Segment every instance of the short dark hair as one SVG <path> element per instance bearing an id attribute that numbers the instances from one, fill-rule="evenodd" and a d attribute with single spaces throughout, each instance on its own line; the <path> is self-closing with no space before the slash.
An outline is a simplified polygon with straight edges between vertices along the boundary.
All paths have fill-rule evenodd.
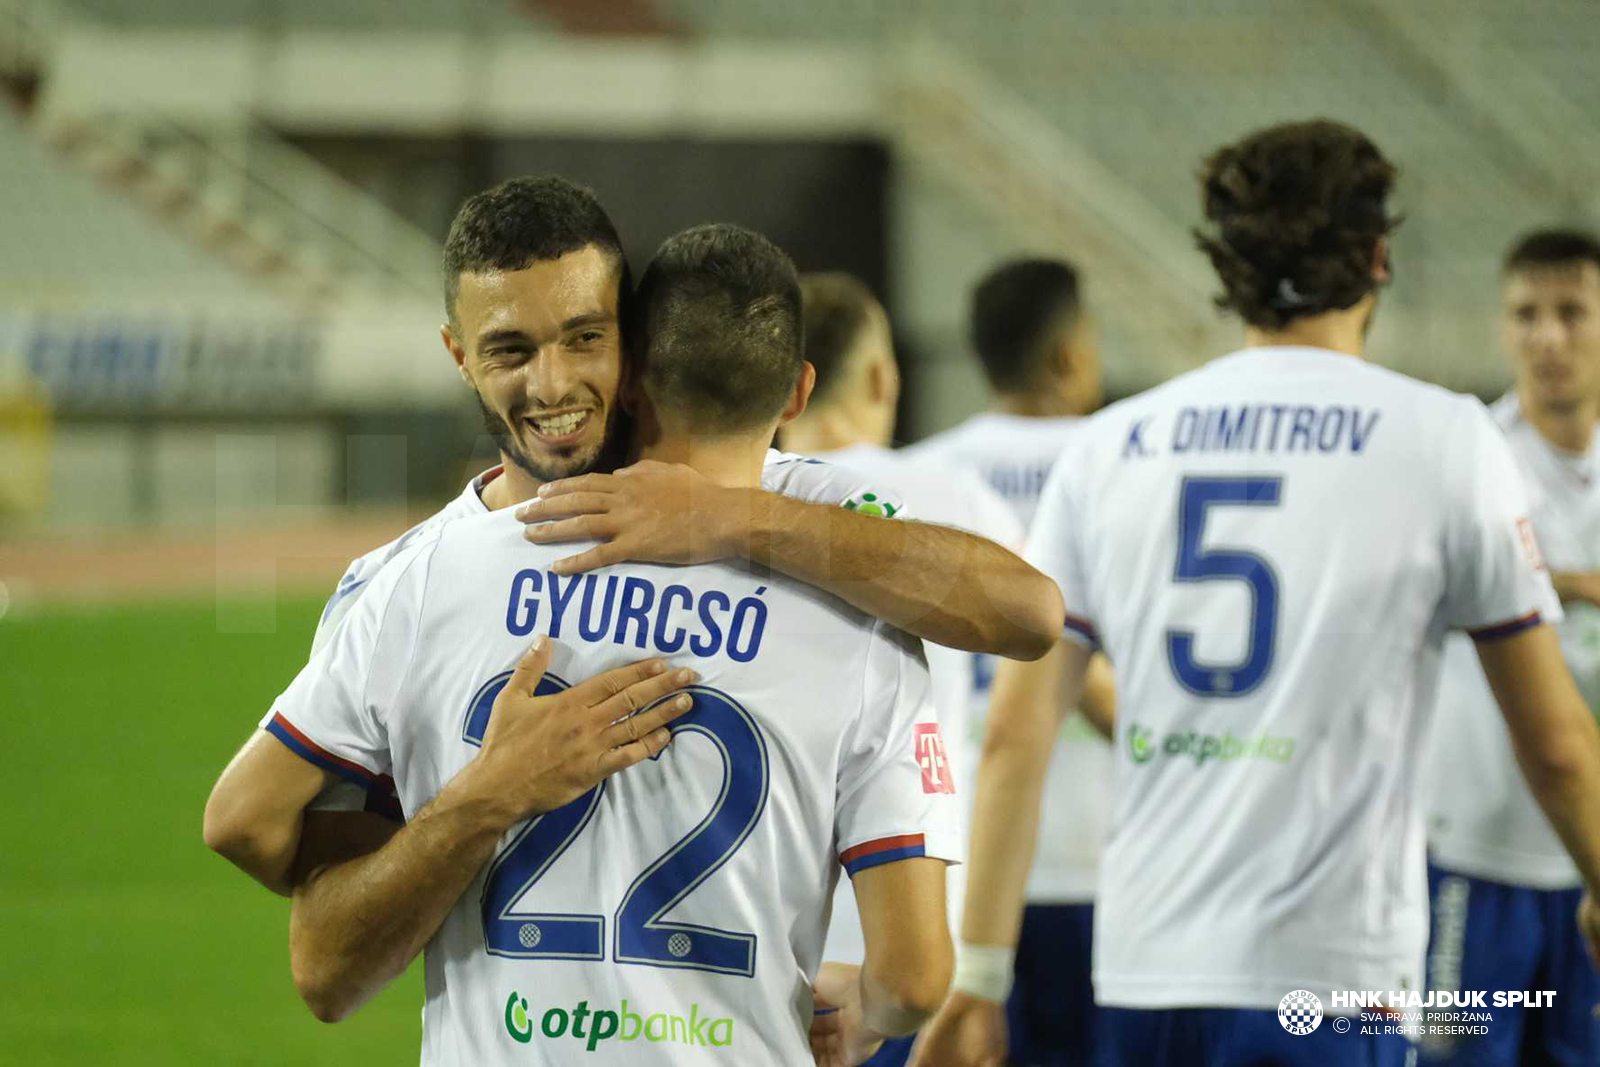
<path id="1" fill-rule="evenodd" d="M 1006 261 L 984 276 L 971 294 L 969 323 L 970 339 L 993 389 L 1001 393 L 1021 392 L 1035 383 L 1041 361 L 1064 328 L 1074 323 L 1082 310 L 1078 273 L 1070 263 L 1056 259 L 1031 258 Z"/>
<path id="2" fill-rule="evenodd" d="M 1534 231 L 1523 236 L 1515 243 L 1505 257 L 1502 272 L 1509 274 L 1530 268 L 1571 265 L 1589 262 L 1600 268 L 1600 240 L 1591 232 L 1579 229 L 1552 228 Z"/>
<path id="3" fill-rule="evenodd" d="M 641 279 L 633 304 L 635 319 L 629 332 L 644 343 L 643 378 L 657 403 L 691 414 L 695 425 L 711 431 L 749 430 L 780 415 L 792 393 L 802 368 L 803 332 L 798 274 L 791 258 L 764 236 L 739 226 L 725 223 L 696 226 L 670 237 L 660 246 Z"/>
<path id="4" fill-rule="evenodd" d="M 627 262 L 616 228 L 592 191 L 553 174 L 511 179 L 467 198 L 452 222 L 444 247 L 445 306 L 453 323 L 461 273 L 491 270 L 521 270 L 535 262 L 555 259 L 592 245 L 615 258 L 620 268 L 620 292 L 625 295 L 631 289 Z"/>
<path id="5" fill-rule="evenodd" d="M 816 378 L 811 403 L 828 403 L 842 389 L 846 361 L 871 320 L 871 310 L 877 299 L 859 278 L 844 272 L 805 273 L 800 279 L 804 328 L 804 358 L 815 367 Z"/>
<path id="6" fill-rule="evenodd" d="M 1204 215 L 1215 232 L 1193 231 L 1200 248 L 1207 254 L 1224 287 L 1216 305 L 1239 314 L 1250 326 L 1279 330 L 1296 318 L 1349 308 L 1375 289 L 1373 254 L 1377 242 L 1396 228 L 1401 220 L 1388 214 L 1386 203 L 1399 171 L 1365 134 L 1349 126 L 1326 119 L 1272 126 L 1219 149 L 1204 163 L 1200 177 Z"/>

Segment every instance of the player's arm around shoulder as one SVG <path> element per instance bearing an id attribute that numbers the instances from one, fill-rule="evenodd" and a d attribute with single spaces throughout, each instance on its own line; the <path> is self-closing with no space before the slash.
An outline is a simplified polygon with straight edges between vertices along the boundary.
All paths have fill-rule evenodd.
<path id="1" fill-rule="evenodd" d="M 539 499 L 517 509 L 528 540 L 541 544 L 593 538 L 603 543 L 555 565 L 559 573 L 584 571 L 626 560 L 688 564 L 737 557 L 747 558 L 838 596 L 858 609 L 926 640 L 957 649 L 1031 660 L 1047 653 L 1059 631 L 1062 603 L 1054 583 L 1005 547 L 966 531 L 922 522 L 884 521 L 888 511 L 863 500 L 810 503 L 758 489 L 721 487 L 684 466 L 645 462 L 611 475 L 588 475 L 542 485 Z"/>

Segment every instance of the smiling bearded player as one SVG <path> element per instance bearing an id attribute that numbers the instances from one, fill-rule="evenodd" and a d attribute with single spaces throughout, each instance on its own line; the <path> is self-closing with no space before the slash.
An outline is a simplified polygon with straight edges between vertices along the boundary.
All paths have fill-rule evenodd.
<path id="1" fill-rule="evenodd" d="M 394 541 L 355 561 L 341 580 L 320 623 L 314 648 L 323 647 L 381 565 L 441 523 L 502 508 L 527 498 L 548 479 L 610 468 L 619 455 L 617 397 L 625 376 L 620 300 L 629 287 L 627 266 L 615 229 L 592 194 L 558 177 L 516 179 L 468 199 L 453 224 L 446 246 L 446 346 L 479 402 L 501 448 L 503 465 L 478 476 L 449 506 Z M 722 488 L 676 464 L 646 464 L 613 476 L 611 516 L 582 515 L 546 525 L 558 536 L 582 523 L 603 539 L 617 515 L 645 517 L 613 527 L 614 539 L 589 552 L 639 553 L 637 558 L 679 561 L 744 557 L 839 596 L 856 608 L 937 644 L 1016 657 L 1038 656 L 1051 647 L 1060 629 L 1061 607 L 1055 584 L 1007 550 L 975 535 L 920 522 L 882 521 L 839 507 L 867 488 L 843 469 L 768 451 L 760 490 Z M 341 784 L 324 793 L 321 772 L 301 757 L 312 750 L 290 731 L 270 724 L 256 731 L 223 773 L 206 805 L 206 843 L 272 890 L 286 895 L 305 872 L 326 861 L 371 852 L 394 834 L 396 810 L 389 786 L 325 756 L 322 764 Z M 589 499 L 584 493 L 558 497 L 568 509 Z"/>

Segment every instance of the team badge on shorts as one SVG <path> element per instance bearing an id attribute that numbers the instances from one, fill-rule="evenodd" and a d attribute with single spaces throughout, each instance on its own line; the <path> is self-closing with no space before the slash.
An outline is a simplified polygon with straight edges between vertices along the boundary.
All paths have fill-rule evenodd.
<path id="1" fill-rule="evenodd" d="M 1313 993 L 1303 990 L 1289 992 L 1281 1001 L 1278 1010 L 1278 1018 L 1284 1029 L 1292 1034 L 1303 1036 L 1311 1034 L 1320 1026 L 1324 1012 L 1320 999 Z"/>

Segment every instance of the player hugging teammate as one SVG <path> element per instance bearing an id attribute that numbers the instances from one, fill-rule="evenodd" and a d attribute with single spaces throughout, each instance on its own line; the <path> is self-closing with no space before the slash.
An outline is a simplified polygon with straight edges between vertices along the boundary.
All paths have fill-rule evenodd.
<path id="1" fill-rule="evenodd" d="M 1246 331 L 1244 348 L 1098 412 L 1098 361 L 1072 269 L 1043 260 L 1012 263 L 985 280 L 974 302 L 974 340 L 999 394 L 999 409 L 905 457 L 884 457 L 898 381 L 882 309 L 835 276 L 807 280 L 817 361 L 805 361 L 800 280 L 783 252 L 738 226 L 699 227 L 667 240 L 633 292 L 614 229 L 588 194 L 554 178 L 510 183 L 467 202 L 448 241 L 447 346 L 503 454 L 447 511 L 354 565 L 331 601 L 313 656 L 218 783 L 207 811 L 207 841 L 263 882 L 294 897 L 291 952 L 297 985 L 320 1018 L 343 1018 L 427 950 L 423 1063 L 893 1063 L 972 1065 L 1012 1062 L 1120 1065 L 1404 1065 L 1417 1053 L 1405 1034 L 1319 1021 L 1337 991 L 1424 988 L 1429 896 L 1423 754 L 1435 739 L 1476 747 L 1441 761 L 1474 782 L 1507 781 L 1498 801 L 1547 832 L 1534 869 L 1474 837 L 1464 801 L 1434 803 L 1435 983 L 1501 981 L 1492 947 L 1519 948 L 1517 982 L 1561 981 L 1576 1009 L 1593 974 L 1572 961 L 1600 920 L 1581 888 L 1600 888 L 1600 735 L 1562 656 L 1591 676 L 1577 622 L 1600 595 L 1582 509 L 1593 502 L 1592 433 L 1600 391 L 1600 254 L 1572 234 L 1524 243 L 1506 266 L 1506 340 L 1518 361 L 1518 393 L 1495 408 L 1365 363 L 1364 340 L 1390 269 L 1394 167 L 1360 131 L 1322 120 L 1267 128 L 1217 151 L 1204 165 L 1202 246 Z M 998 657 L 967 844 L 944 737 L 966 728 L 989 661 L 951 661 L 974 682 L 935 699 L 921 640 Z M 1027 561 L 940 518 L 929 463 L 985 472 L 1028 524 Z M 831 895 L 841 872 L 851 880 L 858 962 L 822 962 Z M 1574 1011 L 1545 1045 L 1552 1064 L 1592 1056 L 1594 1020 Z M 966 858 L 969 878 L 954 963 L 945 915 L 946 863 Z M 792 422 L 790 447 L 833 454 L 841 466 L 769 450 L 774 431 Z M 1463 1063 L 1515 1063 L 1514 1047 L 1448 1049 Z M 1474 692 L 1435 701 L 1442 658 Z M 1029 880 L 1042 825 L 1041 855 L 1060 878 Z"/>

